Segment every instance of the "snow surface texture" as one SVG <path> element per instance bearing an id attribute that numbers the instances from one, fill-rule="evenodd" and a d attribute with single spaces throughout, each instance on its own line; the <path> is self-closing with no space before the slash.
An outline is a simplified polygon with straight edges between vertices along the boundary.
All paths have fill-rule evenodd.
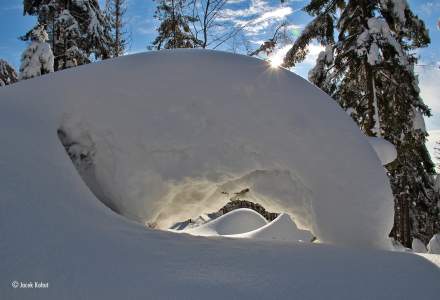
<path id="1" fill-rule="evenodd" d="M 271 298 L 330 299 L 398 299 L 406 298 L 435 299 L 439 292 L 440 270 L 425 259 L 412 254 L 318 244 L 257 241 L 244 239 L 203 238 L 149 229 L 116 214 L 101 203 L 84 183 L 62 146 L 56 131 L 61 127 L 69 128 L 71 137 L 91 138 L 94 146 L 95 174 L 103 193 L 125 214 L 141 211 L 147 219 L 163 215 L 178 215 L 177 209 L 211 211 L 210 206 L 223 206 L 218 190 L 251 183 L 255 196 L 264 201 L 267 208 L 275 207 L 302 217 L 303 224 L 309 224 L 321 240 L 344 244 L 382 246 L 381 237 L 389 230 L 392 198 L 382 166 L 366 140 L 348 117 L 324 94 L 293 74 L 282 70 L 272 70 L 268 64 L 251 58 L 215 52 L 178 51 L 136 55 L 72 69 L 21 82 L 0 91 L 0 258 L 0 299 L 7 299 L 174 299 L 178 297 L 186 299 L 252 299 Z M 49 282 L 49 289 L 12 289 L 12 280 Z"/>
<path id="2" fill-rule="evenodd" d="M 189 229 L 184 232 L 200 236 L 230 235 L 243 233 L 251 231 L 261 227 L 267 224 L 267 222 L 265 218 L 256 212 L 250 209 L 238 209 L 221 216 L 218 218 L 207 223 L 201 225 L 195 228 Z"/>
<path id="3" fill-rule="evenodd" d="M 303 230 L 298 229 L 296 225 L 287 213 L 282 213 L 274 220 L 272 222 L 250 232 L 246 232 L 241 234 L 229 235 L 227 237 L 240 238 L 247 238 L 263 240 L 271 240 L 292 241 L 296 242 L 301 241 L 306 242 L 310 242 L 313 237 L 309 231 Z"/>

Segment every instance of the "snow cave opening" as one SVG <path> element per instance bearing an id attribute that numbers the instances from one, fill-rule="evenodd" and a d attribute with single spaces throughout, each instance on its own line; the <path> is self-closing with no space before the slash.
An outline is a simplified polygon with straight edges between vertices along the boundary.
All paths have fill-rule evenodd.
<path id="1" fill-rule="evenodd" d="M 61 127 L 57 131 L 57 136 L 82 180 L 99 201 L 118 214 L 143 224 L 148 227 L 161 230 L 175 229 L 202 216 L 217 216 L 240 207 L 250 208 L 259 213 L 269 221 L 273 220 L 281 213 L 289 213 L 294 219 L 296 224 L 301 228 L 313 231 L 311 219 L 313 214 L 311 209 L 312 193 L 301 181 L 299 177 L 286 170 L 252 170 L 240 176 L 219 182 L 214 182 L 205 178 L 187 179 L 179 183 L 168 184 L 166 192 L 157 197 L 145 197 L 145 193 L 150 192 L 153 185 L 162 185 L 155 179 L 149 178 L 149 182 L 144 188 L 141 181 L 135 187 L 128 182 L 111 182 L 107 178 L 117 178 L 115 169 L 107 168 L 104 158 L 112 161 L 112 157 L 106 157 L 100 151 L 110 153 L 115 151 L 109 141 L 103 142 L 103 137 L 98 138 L 96 134 L 90 128 L 84 129 Z M 132 189 L 145 189 L 144 193 L 130 194 L 120 193 Z M 115 185 L 127 185 L 116 192 Z M 247 189 L 246 197 L 240 198 L 241 193 Z M 152 194 L 161 194 L 153 189 Z M 107 150 L 102 146 L 106 144 Z"/>

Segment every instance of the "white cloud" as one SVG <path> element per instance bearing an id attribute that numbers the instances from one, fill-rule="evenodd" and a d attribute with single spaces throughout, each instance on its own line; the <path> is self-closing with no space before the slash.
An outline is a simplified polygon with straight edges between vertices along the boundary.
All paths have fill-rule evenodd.
<path id="1" fill-rule="evenodd" d="M 293 9 L 290 7 L 283 7 L 267 12 L 262 15 L 258 18 L 253 21 L 256 23 L 258 23 L 272 18 L 277 19 L 283 18 L 289 15 L 293 12 Z"/>
<path id="2" fill-rule="evenodd" d="M 301 29 L 301 30 L 305 28 L 305 25 L 301 24 L 290 24 L 285 27 L 289 30 L 300 29 Z"/>
<path id="3" fill-rule="evenodd" d="M 266 41 L 264 40 L 249 40 L 249 41 L 251 44 L 260 45 L 264 43 Z"/>
<path id="4" fill-rule="evenodd" d="M 245 0 L 228 0 L 227 3 L 230 4 L 236 4 L 241 3 L 247 1 Z"/>
<path id="5" fill-rule="evenodd" d="M 234 23 L 239 27 L 243 27 L 244 31 L 249 35 L 255 35 L 260 34 L 271 25 L 276 22 L 282 20 L 287 16 L 291 14 L 294 11 L 289 7 L 282 7 L 284 8 L 279 8 L 269 12 L 264 13 L 260 16 L 255 19 L 250 21 L 244 20 L 238 20 Z"/>
<path id="6" fill-rule="evenodd" d="M 252 0 L 249 7 L 240 9 L 224 9 L 221 14 L 223 19 L 233 21 L 240 17 L 251 17 L 263 12 L 267 10 L 269 6 L 267 2 L 262 0 Z"/>
<path id="7" fill-rule="evenodd" d="M 244 33 L 247 35 L 254 35 L 263 34 L 267 28 L 276 22 L 284 19 L 295 11 L 290 6 L 282 6 L 279 4 L 272 5 L 263 0 L 251 0 L 249 7 L 238 9 L 234 9 L 228 8 L 223 10 L 221 14 L 220 20 L 224 22 L 229 22 L 238 28 L 243 28 Z"/>

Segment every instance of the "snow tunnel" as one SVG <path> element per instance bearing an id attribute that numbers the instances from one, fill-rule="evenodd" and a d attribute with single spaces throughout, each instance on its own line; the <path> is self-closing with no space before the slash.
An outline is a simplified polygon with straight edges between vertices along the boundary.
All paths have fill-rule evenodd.
<path id="1" fill-rule="evenodd" d="M 97 198 L 117 212 L 129 218 L 143 223 L 156 222 L 159 228 L 166 228 L 175 222 L 219 209 L 229 200 L 221 192 L 233 192 L 247 187 L 251 189 L 248 199 L 260 203 L 267 209 L 292 215 L 299 227 L 312 231 L 321 241 L 349 245 L 383 245 L 392 224 L 392 194 L 382 165 L 373 149 L 356 125 L 331 98 L 302 78 L 282 68 L 271 68 L 268 63 L 254 58 L 215 51 L 181 50 L 153 52 L 128 56 L 81 67 L 74 72 L 68 70 L 23 83 L 31 88 L 43 79 L 49 84 L 48 90 L 34 89 L 34 96 L 46 100 L 32 108 L 37 113 L 43 109 L 50 110 L 53 119 L 45 120 L 68 149 L 84 181 Z"/>

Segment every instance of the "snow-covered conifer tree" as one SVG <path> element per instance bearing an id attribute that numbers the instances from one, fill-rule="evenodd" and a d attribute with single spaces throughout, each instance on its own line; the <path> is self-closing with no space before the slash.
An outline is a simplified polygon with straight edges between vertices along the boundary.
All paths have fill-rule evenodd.
<path id="1" fill-rule="evenodd" d="M 414 50 L 428 45 L 430 40 L 423 22 L 413 14 L 406 0 L 313 0 L 305 8 L 306 12 L 315 17 L 294 44 L 285 57 L 285 66 L 292 66 L 306 57 L 308 44 L 315 39 L 327 48 L 319 55 L 316 65 L 309 73 L 309 79 L 335 99 L 352 117 L 367 135 L 383 137 L 397 146 L 398 157 L 395 161 L 386 166 L 395 198 L 395 222 L 392 234 L 407 247 L 411 246 L 412 237 L 418 238 L 426 243 L 434 233 L 439 231 L 439 209 L 437 205 L 439 194 L 434 189 L 434 166 L 425 145 L 427 133 L 422 125 L 424 116 L 430 116 L 430 111 L 420 98 L 417 77 L 413 70 L 417 60 Z"/>
<path id="2" fill-rule="evenodd" d="M 54 56 L 51 49 L 50 45 L 47 43 L 48 37 L 47 33 L 42 25 L 39 25 L 31 31 L 29 38 L 30 38 L 30 43 L 22 55 L 21 62 L 19 79 L 22 80 L 28 79 L 45 74 L 49 73 L 54 71 Z"/>
<path id="3" fill-rule="evenodd" d="M 155 13 L 155 18 L 159 20 L 160 24 L 158 30 L 158 35 L 152 44 L 152 48 L 158 50 L 162 49 L 183 48 L 195 48 L 204 43 L 193 36 L 190 29 L 190 23 L 195 22 L 195 18 L 185 14 L 186 0 L 160 0 Z"/>
<path id="4" fill-rule="evenodd" d="M 60 70 L 87 63 L 94 59 L 105 59 L 112 56 L 113 46 L 113 40 L 111 34 L 110 22 L 100 8 L 97 0 L 24 0 L 24 14 L 37 16 L 40 24 L 46 24 L 49 35 L 49 39 L 55 56 L 55 70 Z M 27 34 L 24 39 L 28 38 L 29 34 Z"/>
<path id="5" fill-rule="evenodd" d="M 0 87 L 12 84 L 18 81 L 18 77 L 16 72 L 14 68 L 6 61 L 2 59 L 0 59 Z"/>
<path id="6" fill-rule="evenodd" d="M 123 55 L 126 49 L 127 45 L 127 41 L 125 37 L 126 32 L 124 30 L 124 19 L 126 11 L 126 0 L 106 0 L 106 14 L 111 26 L 113 38 L 113 55 L 117 57 Z"/>

